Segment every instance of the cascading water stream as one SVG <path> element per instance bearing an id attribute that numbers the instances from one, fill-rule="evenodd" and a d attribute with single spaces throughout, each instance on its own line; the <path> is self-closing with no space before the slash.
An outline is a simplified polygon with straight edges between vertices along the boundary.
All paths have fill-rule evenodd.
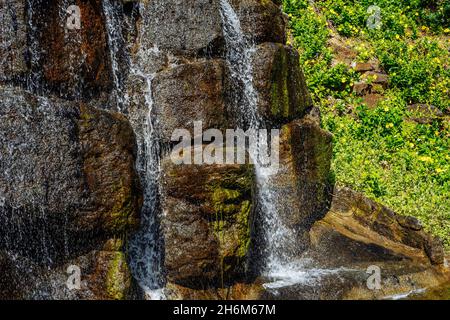
<path id="1" fill-rule="evenodd" d="M 107 39 L 109 50 L 111 67 L 114 87 L 113 96 L 117 107 L 117 111 L 122 112 L 124 107 L 124 97 L 123 82 L 120 76 L 121 73 L 120 68 L 120 49 L 124 42 L 122 35 L 121 21 L 119 14 L 122 7 L 119 2 L 108 0 L 103 0 L 102 3 L 104 13 L 107 35 Z"/>
<path id="2" fill-rule="evenodd" d="M 256 130 L 265 128 L 265 124 L 258 110 L 258 95 L 253 83 L 252 56 L 256 49 L 254 41 L 245 36 L 241 28 L 239 18 L 228 0 L 221 0 L 221 14 L 223 25 L 223 29 L 227 47 L 226 59 L 234 86 L 234 92 L 233 101 L 235 111 L 239 118 L 239 125 L 248 127 Z M 277 194 L 277 189 L 270 178 L 277 174 L 273 166 L 268 167 L 261 164 L 259 159 L 263 150 L 257 149 L 249 151 L 254 164 L 257 182 L 257 200 L 264 231 L 263 265 L 262 275 L 269 277 L 280 277 L 296 268 L 292 263 L 292 258 L 286 249 L 291 244 L 295 230 L 286 227 L 279 216 L 279 208 L 283 205 L 281 196 Z"/>
<path id="3" fill-rule="evenodd" d="M 165 298 L 163 293 L 164 279 L 162 272 L 162 246 L 158 220 L 160 212 L 159 198 L 160 194 L 159 185 L 161 149 L 155 124 L 156 119 L 152 115 L 153 104 L 152 83 L 155 74 L 144 74 L 138 70 L 132 69 L 132 74 L 136 75 L 145 80 L 147 88 L 145 95 L 145 101 L 147 108 L 147 112 L 144 125 L 143 136 L 138 138 L 139 142 L 138 163 L 138 170 L 144 178 L 143 184 L 144 190 L 144 203 L 142 211 L 142 217 L 141 228 L 137 234 L 132 238 L 130 245 L 131 268 L 134 275 L 140 285 L 145 292 L 147 298 L 153 300 L 160 300 Z"/>
<path id="4" fill-rule="evenodd" d="M 141 225 L 139 231 L 130 239 L 129 248 L 130 266 L 134 277 L 144 292 L 146 299 L 157 300 L 165 299 L 163 289 L 165 281 L 162 270 L 162 262 L 163 246 L 159 220 L 161 211 L 160 204 L 159 178 L 160 174 L 160 162 L 162 149 L 156 124 L 157 120 L 152 114 L 154 103 L 153 99 L 152 84 L 155 74 L 147 72 L 144 64 L 150 59 L 148 55 L 159 49 L 155 46 L 149 50 L 141 47 L 137 54 L 138 58 L 131 63 L 129 76 L 140 79 L 143 84 L 144 92 L 139 92 L 138 95 L 143 94 L 146 108 L 145 116 L 139 117 L 139 121 L 132 121 L 135 130 L 138 147 L 138 154 L 136 164 L 143 188 L 144 203 L 141 213 Z M 120 15 L 123 9 L 120 4 L 110 0 L 104 0 L 103 4 L 114 85 L 113 97 L 117 105 L 118 111 L 130 110 L 130 98 L 124 89 L 124 82 L 121 77 L 120 56 L 124 43 L 122 32 Z M 140 4 L 139 8 L 142 17 L 146 20 L 144 4 Z"/>

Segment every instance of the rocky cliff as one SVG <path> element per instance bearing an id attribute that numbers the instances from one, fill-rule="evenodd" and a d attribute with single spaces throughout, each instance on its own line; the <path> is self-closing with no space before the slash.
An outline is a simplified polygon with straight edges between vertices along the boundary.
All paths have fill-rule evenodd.
<path id="1" fill-rule="evenodd" d="M 298 60 L 298 53 L 286 43 L 285 19 L 276 0 L 234 0 L 74 1 L 80 10 L 80 29 L 67 29 L 67 2 L 62 0 L 5 0 L 0 5 L 0 268 L 7 276 L 0 279 L 0 299 L 19 299 L 246 298 L 310 298 L 383 297 L 365 288 L 365 266 L 379 263 L 391 277 L 404 276 L 411 280 L 387 285 L 386 294 L 425 285 L 436 285 L 447 280 L 442 245 L 423 231 L 418 221 L 403 217 L 349 190 L 334 190 L 330 166 L 332 151 L 332 135 L 320 128 L 320 113 L 313 107 Z M 184 128 L 195 140 L 194 123 L 201 121 L 204 129 L 219 129 L 252 128 L 251 113 L 257 116 L 259 129 L 280 129 L 280 169 L 268 179 L 262 177 L 256 164 L 174 164 L 170 157 L 174 144 L 171 138 L 175 129 Z M 314 282 L 315 290 L 298 282 L 290 282 L 279 292 L 268 285 L 279 280 L 278 266 L 290 275 L 317 270 L 345 267 L 360 268 L 356 274 L 345 274 L 340 285 L 331 286 L 327 275 Z M 81 273 L 81 286 L 71 290 L 67 285 L 68 266 L 79 266 Z M 302 260 L 314 261 L 313 265 L 298 265 Z M 392 265 L 405 266 L 397 270 Z"/>

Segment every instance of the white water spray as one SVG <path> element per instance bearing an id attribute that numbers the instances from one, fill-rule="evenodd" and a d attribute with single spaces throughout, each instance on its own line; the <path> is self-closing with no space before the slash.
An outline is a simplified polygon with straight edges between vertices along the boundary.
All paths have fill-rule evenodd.
<path id="1" fill-rule="evenodd" d="M 221 0 L 221 14 L 223 22 L 223 28 L 227 46 L 227 61 L 234 83 L 243 87 L 242 97 L 237 97 L 233 100 L 241 125 L 246 124 L 253 129 L 261 129 L 264 125 L 261 117 L 258 111 L 258 94 L 254 86 L 253 81 L 252 56 L 256 49 L 254 42 L 243 34 L 237 14 L 227 0 Z M 258 187 L 258 203 L 262 212 L 262 216 L 266 221 L 267 226 L 265 231 L 267 250 L 266 272 L 270 272 L 277 264 L 282 262 L 280 258 L 283 254 L 282 246 L 285 240 L 289 240 L 289 230 L 282 225 L 278 216 L 276 207 L 278 200 L 276 191 L 271 184 L 270 178 L 274 173 L 270 167 L 263 167 L 258 160 L 259 150 L 251 150 L 251 156 L 254 160 Z"/>
<path id="2" fill-rule="evenodd" d="M 161 300 L 166 298 L 163 291 L 164 281 L 162 273 L 162 246 L 160 242 L 160 233 L 158 220 L 160 211 L 159 202 L 159 198 L 160 192 L 159 187 L 160 167 L 161 149 L 157 131 L 155 128 L 155 120 L 152 114 L 154 103 L 152 89 L 152 84 L 155 74 L 144 74 L 138 70 L 132 69 L 132 74 L 139 76 L 146 82 L 145 102 L 147 107 L 147 112 L 144 125 L 143 136 L 138 137 L 139 149 L 137 162 L 139 171 L 144 179 L 143 183 L 144 191 L 144 203 L 142 211 L 142 216 L 141 229 L 133 238 L 130 245 L 131 265 L 132 271 L 139 284 L 145 292 L 146 299 L 153 300 Z"/>
<path id="3" fill-rule="evenodd" d="M 290 256 L 288 248 L 294 244 L 296 230 L 286 227 L 279 215 L 284 204 L 282 198 L 277 192 L 277 188 L 272 179 L 277 174 L 271 166 L 267 167 L 262 165 L 258 159 L 260 150 L 251 150 L 250 155 L 254 161 L 257 184 L 257 200 L 261 218 L 263 219 L 264 231 L 263 267 L 262 274 L 270 278 L 286 279 L 290 283 L 296 279 L 304 279 L 305 273 L 303 263 Z M 234 92 L 233 102 L 235 111 L 239 118 L 238 124 L 242 126 L 246 125 L 253 129 L 260 129 L 266 126 L 258 110 L 258 95 L 253 82 L 252 57 L 256 49 L 255 43 L 243 33 L 238 16 L 227 0 L 220 0 L 224 36 L 227 47 L 227 53 L 226 58 L 228 67 L 230 71 L 234 87 L 234 91 L 238 91 L 241 95 Z"/>
<path id="4" fill-rule="evenodd" d="M 113 96 L 115 100 L 117 111 L 122 112 L 124 105 L 124 94 L 123 85 L 120 76 L 120 64 L 119 60 L 120 54 L 120 48 L 123 43 L 121 21 L 119 16 L 120 10 L 120 2 L 117 2 L 109 0 L 103 0 L 102 3 L 104 13 L 107 35 L 107 39 L 109 50 L 111 67 L 114 87 Z"/>

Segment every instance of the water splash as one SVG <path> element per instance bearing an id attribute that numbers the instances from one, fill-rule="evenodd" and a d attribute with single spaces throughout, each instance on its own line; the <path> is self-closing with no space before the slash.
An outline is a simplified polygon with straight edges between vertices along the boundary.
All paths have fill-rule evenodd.
<path id="1" fill-rule="evenodd" d="M 341 273 L 350 272 L 358 272 L 358 270 L 346 268 L 343 267 L 330 269 L 312 267 L 313 261 L 307 259 L 292 261 L 284 265 L 280 265 L 277 269 L 272 271 L 270 275 L 270 282 L 263 284 L 263 287 L 270 290 L 278 289 L 300 284 L 303 285 L 314 286 L 318 285 L 323 278 L 331 275 L 339 277 Z"/>
<path id="2" fill-rule="evenodd" d="M 425 293 L 427 290 L 427 288 L 420 288 L 418 289 L 414 289 L 410 291 L 405 293 L 392 295 L 381 298 L 384 300 L 403 300 L 407 299 L 412 296 L 417 295 L 419 295 Z"/>

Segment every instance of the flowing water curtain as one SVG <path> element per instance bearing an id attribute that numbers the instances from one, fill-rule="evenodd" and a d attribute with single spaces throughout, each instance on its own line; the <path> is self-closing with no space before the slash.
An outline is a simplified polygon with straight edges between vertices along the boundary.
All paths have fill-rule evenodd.
<path id="1" fill-rule="evenodd" d="M 255 40 L 244 34 L 237 14 L 228 0 L 220 0 L 224 34 L 227 48 L 226 58 L 233 82 L 233 87 L 237 92 L 233 92 L 233 102 L 236 114 L 240 117 L 239 123 L 242 127 L 246 125 L 253 129 L 264 129 L 266 125 L 258 111 L 258 94 L 254 84 L 252 65 L 252 56 L 256 48 Z M 262 218 L 263 239 L 264 247 L 260 248 L 263 261 L 263 273 L 268 275 L 276 273 L 280 267 L 287 266 L 291 259 L 288 248 L 292 242 L 294 230 L 286 227 L 278 214 L 278 207 L 283 205 L 280 196 L 271 181 L 271 176 L 277 173 L 270 167 L 264 167 L 258 159 L 261 151 L 259 147 L 250 151 L 255 164 L 258 197 L 257 202 L 259 213 Z M 259 140 L 259 136 L 254 138 Z"/>
<path id="2" fill-rule="evenodd" d="M 147 299 L 158 300 L 165 299 L 163 288 L 165 284 L 165 279 L 163 273 L 163 255 L 164 249 L 163 238 L 161 234 L 160 221 L 161 210 L 160 201 L 160 187 L 159 183 L 160 173 L 160 160 L 164 149 L 160 140 L 157 120 L 153 113 L 154 104 L 153 89 L 153 79 L 157 73 L 149 72 L 151 59 L 158 59 L 160 52 L 155 43 L 150 49 L 146 48 L 147 40 L 147 33 L 140 29 L 140 35 L 137 39 L 139 48 L 130 65 L 130 77 L 136 78 L 141 85 L 142 92 L 135 93 L 138 97 L 144 94 L 144 114 L 137 116 L 133 115 L 133 110 L 130 114 L 135 130 L 138 147 L 137 168 L 140 175 L 144 193 L 144 202 L 141 214 L 141 227 L 131 238 L 129 246 L 131 269 L 133 275 L 145 293 Z M 145 28 L 148 24 L 148 18 L 146 14 L 147 5 L 152 5 L 147 3 L 139 6 L 140 15 L 142 20 L 140 24 L 141 28 Z M 133 100 L 133 96 L 128 100 L 129 104 Z"/>

